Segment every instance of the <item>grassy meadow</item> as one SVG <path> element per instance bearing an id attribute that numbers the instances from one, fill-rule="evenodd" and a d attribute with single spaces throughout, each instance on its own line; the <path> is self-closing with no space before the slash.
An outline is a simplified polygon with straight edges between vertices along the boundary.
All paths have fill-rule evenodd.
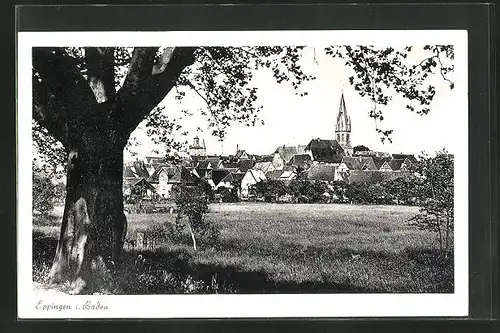
<path id="1" fill-rule="evenodd" d="M 438 246 L 434 234 L 411 227 L 406 221 L 418 211 L 417 207 L 395 206 L 375 206 L 328 204 L 295 204 L 239 203 L 235 204 L 211 204 L 207 219 L 220 227 L 221 233 L 219 241 L 215 244 L 205 243 L 200 239 L 198 251 L 193 251 L 189 235 L 177 242 L 165 236 L 153 245 L 143 249 L 126 247 L 123 256 L 123 263 L 119 268 L 117 285 L 123 293 L 297 293 L 382 292 L 415 293 L 453 292 L 453 258 L 444 259 L 438 252 Z M 57 217 L 50 221 L 38 221 L 34 226 L 34 280 L 42 283 L 54 253 L 61 219 Z M 129 214 L 127 218 L 129 223 L 127 237 L 133 240 L 140 231 L 146 236 L 166 223 L 172 223 L 176 216 L 168 214 Z"/>

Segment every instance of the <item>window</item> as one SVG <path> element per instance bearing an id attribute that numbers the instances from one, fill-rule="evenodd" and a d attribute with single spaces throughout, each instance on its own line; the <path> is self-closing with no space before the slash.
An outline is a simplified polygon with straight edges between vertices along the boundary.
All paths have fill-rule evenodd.
<path id="1" fill-rule="evenodd" d="M 342 137 L 342 141 L 344 141 L 344 134 L 342 132 L 342 136 L 340 137 Z"/>
<path id="2" fill-rule="evenodd" d="M 346 136 L 346 140 L 349 144 L 349 133 L 347 133 Z"/>

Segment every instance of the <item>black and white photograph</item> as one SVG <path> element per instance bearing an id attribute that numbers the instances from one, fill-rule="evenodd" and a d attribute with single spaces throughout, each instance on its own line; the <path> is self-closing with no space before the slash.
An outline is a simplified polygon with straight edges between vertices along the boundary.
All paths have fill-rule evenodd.
<path id="1" fill-rule="evenodd" d="M 18 134 L 20 151 L 18 221 L 18 313 L 21 318 L 106 318 L 426 316 L 468 315 L 468 171 L 467 32 L 456 30 L 331 31 L 153 32 L 19 32 Z"/>

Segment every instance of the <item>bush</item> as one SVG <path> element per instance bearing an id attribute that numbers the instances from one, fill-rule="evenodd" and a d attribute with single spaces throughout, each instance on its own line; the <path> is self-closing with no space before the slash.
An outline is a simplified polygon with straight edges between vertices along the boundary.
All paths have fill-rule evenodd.
<path id="1" fill-rule="evenodd" d="M 220 200 L 225 203 L 235 203 L 240 201 L 239 199 L 238 192 L 238 188 L 235 187 L 231 188 L 221 187 L 215 192 L 220 196 Z"/>

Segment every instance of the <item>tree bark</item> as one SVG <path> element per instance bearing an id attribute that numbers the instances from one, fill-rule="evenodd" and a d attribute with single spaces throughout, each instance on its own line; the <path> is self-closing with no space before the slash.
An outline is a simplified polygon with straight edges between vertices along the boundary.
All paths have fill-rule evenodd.
<path id="1" fill-rule="evenodd" d="M 68 154 L 67 193 L 63 218 L 57 250 L 50 274 L 51 281 L 55 283 L 69 280 L 72 285 L 72 293 L 91 293 L 98 290 L 102 291 L 110 287 L 110 269 L 113 269 L 121 252 L 126 232 L 126 220 L 123 210 L 123 147 L 119 145 L 108 145 L 106 140 L 100 137 L 94 137 L 95 145 L 77 146 L 70 149 Z"/>

